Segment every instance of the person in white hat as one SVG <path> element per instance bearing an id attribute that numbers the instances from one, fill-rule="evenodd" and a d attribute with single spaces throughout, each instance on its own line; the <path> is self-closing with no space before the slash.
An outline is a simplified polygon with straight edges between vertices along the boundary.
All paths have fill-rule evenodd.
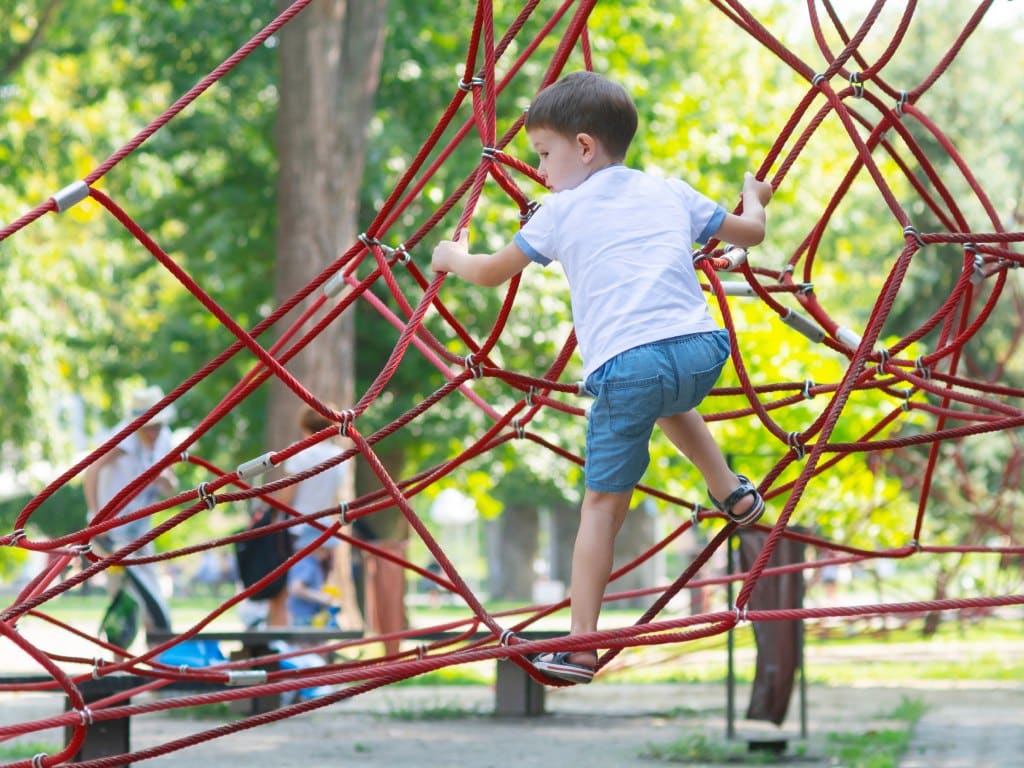
<path id="1" fill-rule="evenodd" d="M 154 415 L 151 419 L 88 467 L 83 477 L 84 490 L 90 522 L 121 491 L 166 454 L 173 447 L 169 425 L 174 416 L 174 406 L 168 406 Z M 143 606 L 146 619 L 146 627 L 150 629 L 170 629 L 170 613 L 159 586 L 158 571 L 154 564 L 137 564 L 128 569 L 107 569 L 107 588 L 112 597 L 112 604 L 129 602 L 119 594 L 124 590 Z M 117 517 L 123 517 L 174 493 L 179 485 L 173 471 L 168 466 L 151 483 L 140 490 L 119 510 Z M 152 527 L 151 518 L 144 517 L 113 528 L 96 538 L 95 545 L 105 554 L 113 553 L 146 534 Z M 133 393 L 129 399 L 126 417 L 107 436 L 118 433 L 129 423 L 155 406 L 165 396 L 159 387 L 150 386 Z M 108 629 L 108 639 L 131 642 L 134 632 L 123 626 L 116 639 Z M 150 542 L 130 557 L 153 555 L 155 550 Z"/>

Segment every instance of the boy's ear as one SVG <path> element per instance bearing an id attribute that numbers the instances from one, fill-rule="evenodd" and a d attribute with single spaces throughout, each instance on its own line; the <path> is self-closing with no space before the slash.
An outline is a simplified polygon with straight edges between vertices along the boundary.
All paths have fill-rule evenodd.
<path id="1" fill-rule="evenodd" d="M 582 160 L 586 163 L 593 161 L 597 154 L 599 145 L 596 138 L 589 134 L 581 132 L 576 135 L 576 145 L 581 154 Z"/>

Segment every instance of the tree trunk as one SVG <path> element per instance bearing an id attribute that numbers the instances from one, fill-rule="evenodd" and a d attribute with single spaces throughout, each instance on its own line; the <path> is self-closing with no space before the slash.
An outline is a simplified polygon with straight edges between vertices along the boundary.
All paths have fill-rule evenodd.
<path id="1" fill-rule="evenodd" d="M 357 212 L 369 125 L 379 78 L 387 12 L 387 0 L 315 0 L 284 27 L 280 35 L 279 108 L 276 141 L 279 161 L 277 254 L 274 292 L 279 303 L 287 300 L 357 239 L 358 231 Z M 317 398 L 344 409 L 354 404 L 354 314 L 348 311 L 289 362 L 288 370 Z M 271 450 L 278 450 L 302 437 L 296 421 L 304 403 L 276 379 L 270 389 L 266 439 Z M 281 321 L 280 333 L 320 294 L 316 292 Z M 280 0 L 281 9 L 290 5 L 289 0 Z M 343 492 L 350 496 L 354 490 L 351 485 Z"/>
<path id="2" fill-rule="evenodd" d="M 940 569 L 936 577 L 935 585 L 932 600 L 943 600 L 947 598 L 948 585 L 955 571 L 951 569 Z M 937 632 L 942 621 L 942 613 L 939 611 L 933 611 L 925 614 L 922 630 L 922 636 L 926 638 L 934 636 Z"/>
<path id="3" fill-rule="evenodd" d="M 491 565 L 488 581 L 491 598 L 499 600 L 531 601 L 535 579 L 534 564 L 538 549 L 538 534 L 539 518 L 537 509 L 532 506 L 516 506 L 508 505 L 495 523 L 499 531 L 493 559 L 489 558 Z"/>
<path id="4" fill-rule="evenodd" d="M 551 578 L 562 583 L 568 589 L 571 579 L 572 556 L 580 518 L 580 511 L 578 505 L 563 503 L 554 505 L 552 509 L 552 524 L 550 553 L 551 565 Z"/>

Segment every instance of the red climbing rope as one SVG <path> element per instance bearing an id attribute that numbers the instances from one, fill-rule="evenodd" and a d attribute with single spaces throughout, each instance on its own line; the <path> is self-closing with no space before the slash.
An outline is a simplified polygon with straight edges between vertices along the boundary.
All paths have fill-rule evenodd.
<path id="1" fill-rule="evenodd" d="M 451 85 L 451 99 L 364 233 L 318 275 L 251 329 L 242 328 L 113 197 L 93 186 L 305 8 L 309 0 L 296 1 L 95 169 L 1 229 L 0 242 L 90 196 L 234 337 L 234 342 L 150 409 L 46 486 L 22 511 L 0 543 L 55 557 L 0 614 L 0 633 L 22 651 L 45 682 L 0 685 L 0 690 L 63 690 L 71 709 L 55 717 L 0 728 L 0 739 L 66 726 L 73 734 L 61 752 L 15 765 L 55 765 L 73 756 L 91 725 L 120 717 L 334 685 L 333 692 L 125 755 L 76 763 L 97 768 L 155 756 L 309 711 L 434 669 L 507 657 L 535 674 L 523 654 L 566 649 L 565 639 L 525 641 L 517 636 L 565 608 L 568 600 L 492 613 L 415 510 L 415 497 L 466 465 L 514 442 L 527 443 L 567 467 L 583 466 L 579 449 L 566 448 L 542 423 L 548 413 L 576 422 L 586 418 L 578 383 L 564 380 L 577 342 L 570 332 L 554 357 L 527 371 L 508 370 L 498 363 L 520 287 L 518 277 L 509 284 L 494 322 L 482 327 L 458 317 L 445 305 L 445 276 L 423 273 L 412 253 L 459 209 L 457 228 L 470 223 L 484 190 L 507 198 L 509 210 L 528 216 L 541 181 L 533 166 L 510 149 L 524 122 L 519 114 L 499 134 L 500 98 L 511 84 L 533 76 L 535 89 L 557 79 L 572 60 L 593 67 L 588 28 L 597 0 L 528 1 L 504 27 L 491 2 L 479 2 L 468 40 L 462 80 Z M 918 83 L 890 82 L 887 68 L 912 25 L 917 3 L 908 3 L 880 53 L 871 58 L 863 42 L 877 34 L 885 0 L 877 0 L 853 30 L 846 28 L 833 2 L 806 4 L 818 55 L 813 63 L 800 58 L 737 0 L 711 0 L 710 5 L 798 76 L 802 91 L 757 171 L 779 189 L 804 172 L 812 139 L 827 120 L 841 128 L 851 147 L 847 170 L 820 217 L 776 269 L 755 258 L 735 263 L 714 241 L 695 256 L 709 296 L 735 340 L 737 333 L 736 301 L 752 301 L 842 363 L 843 374 L 829 381 L 786 380 L 757 366 L 740 340 L 731 355 L 737 383 L 713 391 L 707 421 L 752 420 L 773 463 L 758 487 L 775 508 L 765 545 L 748 572 L 709 576 L 713 556 L 727 546 L 734 527 L 715 510 L 662 489 L 640 484 L 638 493 L 679 511 L 682 521 L 656 545 L 612 574 L 612 586 L 688 534 L 713 527 L 706 543 L 670 585 L 610 593 L 608 601 L 650 596 L 651 604 L 632 625 L 573 637 L 572 649 L 601 649 L 600 667 L 630 647 L 691 641 L 724 634 L 743 622 L 876 616 L 1023 605 L 1023 594 L 765 611 L 750 609 L 751 594 L 761 579 L 837 565 L 969 553 L 1021 557 L 1024 546 L 990 503 L 976 499 L 980 531 L 1001 535 L 999 546 L 922 540 L 944 450 L 970 437 L 998 432 L 1014 436 L 1024 424 L 1023 389 L 1004 379 L 1008 358 L 993 373 L 973 370 L 966 352 L 1000 304 L 1024 307 L 1012 270 L 1022 265 L 1024 232 L 1007 230 L 980 180 L 924 106 L 925 95 L 955 61 L 992 4 L 980 2 L 945 53 Z M 197 635 L 311 551 L 312 544 L 173 638 L 136 655 L 50 617 L 47 604 L 114 566 L 164 562 L 234 545 L 256 534 L 246 531 L 150 555 L 143 546 L 221 504 L 255 499 L 276 505 L 285 515 L 263 531 L 280 531 L 303 523 L 431 581 L 466 608 L 465 619 L 196 669 L 162 664 L 161 653 Z M 38 507 L 156 413 L 174 403 L 237 355 L 249 356 L 253 367 L 191 432 L 103 508 L 87 527 L 50 540 L 32 540 L 25 531 Z M 905 455 L 920 446 L 919 473 L 905 483 L 921 492 L 903 546 L 866 550 L 828 539 L 790 524 L 813 517 L 816 491 L 850 456 Z M 878 263 L 880 285 L 869 320 L 859 333 L 843 326 L 840 312 L 814 290 L 814 277 L 827 267 L 824 244 L 840 205 L 856 180 L 871 182 L 892 220 L 892 250 Z M 355 402 L 341 411 L 327 405 L 286 370 L 287 363 L 337 319 L 361 303 L 376 310 L 394 326 L 398 337 L 390 356 Z M 335 425 L 230 471 L 195 454 L 199 440 L 272 376 Z M 393 477 L 378 455 L 380 442 L 430 411 L 457 399 L 478 409 L 488 425 L 467 439 L 458 455 L 406 477 Z M 909 272 L 925 248 L 955 248 L 959 278 L 919 325 L 894 341 L 883 334 Z M 273 499 L 275 493 L 331 468 L 359 460 L 372 470 L 381 487 L 344 505 L 304 515 Z M 387 425 L 364 435 L 365 416 L 387 392 L 404 357 L 418 354 L 442 372 L 444 383 Z M 343 532 L 342 524 L 396 508 L 441 568 L 437 574 Z M 457 149 L 468 145 L 480 152 L 477 164 L 423 220 L 404 231 L 423 192 Z M 126 515 L 119 514 L 161 470 L 183 460 L 208 473 L 209 481 Z M 283 479 L 263 483 L 259 475 L 305 449 L 341 434 L 352 446 L 318 466 Z M 709 613 L 675 619 L 668 608 L 680 592 L 729 583 L 739 588 L 733 605 Z M 302 654 L 342 651 L 353 658 L 312 669 L 276 669 L 246 687 L 228 687 L 239 674 Z M 953 165 L 986 219 L 975 228 L 935 161 L 914 136 L 927 135 Z M 113 553 L 100 555 L 88 547 L 95 536 L 159 512 L 164 520 L 146 535 Z M 16 623 L 27 616 L 92 652 L 48 652 L 18 632 Z M 122 671 L 139 676 L 141 685 L 86 706 L 78 686 Z M 894 168 L 944 231 L 921 232 L 895 189 Z M 207 693 L 127 704 L 134 695 L 185 681 L 225 686 Z M 768 566 L 784 538 L 832 555 L 788 566 Z M 853 441 L 837 429 L 859 401 L 876 402 L 873 419 Z M 1015 453 L 1003 475 L 1004 488 L 1020 487 L 1024 450 L 1014 437 Z M 488 401 L 472 384 L 485 379 L 503 388 L 502 404 Z M 378 642 L 404 640 L 408 648 L 384 658 L 369 655 Z M 88 565 L 62 581 L 57 578 L 69 560 L 84 555 Z M 524 74 L 542 50 L 552 50 L 540 76 Z M 1022 328 L 1010 328 L 1007 349 L 1020 353 Z M 424 323 L 433 309 L 446 336 L 442 339 Z M 300 303 L 305 311 L 287 327 L 282 321 Z M 948 461 L 963 477 L 967 465 L 956 454 Z"/>

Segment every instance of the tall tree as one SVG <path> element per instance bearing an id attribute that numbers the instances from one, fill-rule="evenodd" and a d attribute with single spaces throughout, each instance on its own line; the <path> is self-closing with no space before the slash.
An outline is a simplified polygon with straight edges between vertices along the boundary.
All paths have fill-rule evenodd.
<path id="1" fill-rule="evenodd" d="M 279 302 L 289 299 L 356 239 L 359 192 L 364 165 L 369 126 L 378 84 L 388 6 L 386 0 L 315 0 L 282 30 L 280 45 L 280 102 L 276 141 L 279 159 L 277 256 L 274 291 Z M 288 370 L 317 397 L 344 406 L 353 400 L 354 332 L 351 312 L 344 314 L 292 361 Z M 295 418 L 298 402 L 284 385 L 274 381 L 271 391 L 267 436 L 272 447 L 279 447 L 299 437 Z M 318 298 L 314 293 L 299 310 Z M 282 10 L 292 3 L 281 0 Z"/>

